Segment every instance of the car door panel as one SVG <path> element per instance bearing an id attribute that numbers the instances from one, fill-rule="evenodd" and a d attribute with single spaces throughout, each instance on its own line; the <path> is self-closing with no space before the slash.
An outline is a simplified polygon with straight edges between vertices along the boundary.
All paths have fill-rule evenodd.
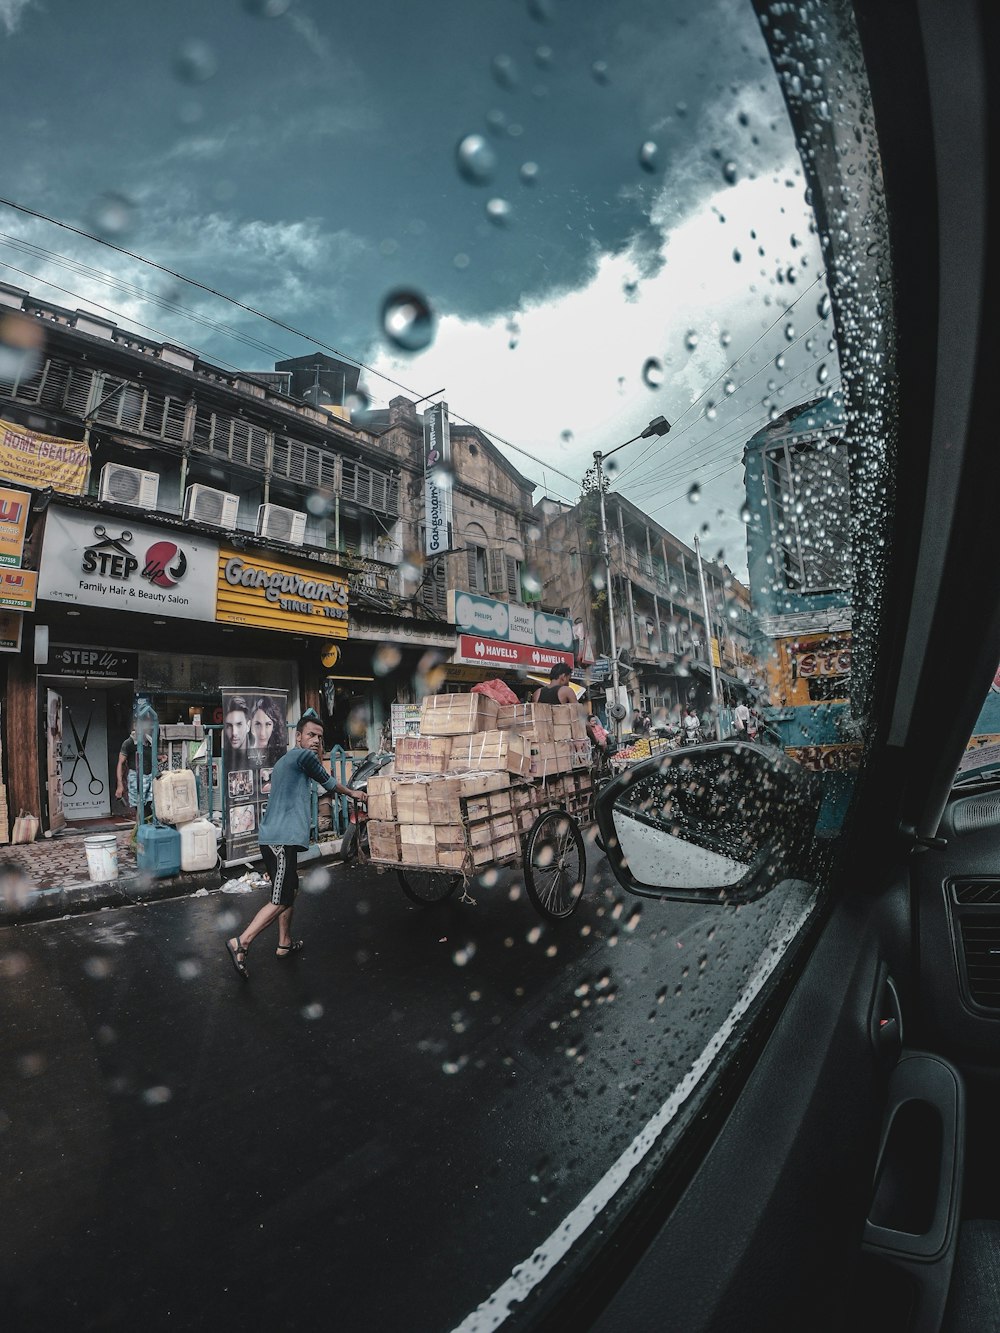
<path id="1" fill-rule="evenodd" d="M 890 1075 L 876 1032 L 888 974 L 894 978 L 904 1014 L 912 991 L 907 961 L 910 926 L 907 886 L 902 881 L 877 897 L 851 891 L 836 905 L 729 1118 L 665 1224 L 649 1240 L 630 1277 L 593 1327 L 604 1333 L 620 1330 L 722 1330 L 835 1329 L 848 1318 L 857 1295 L 853 1289 L 876 1170 Z"/>

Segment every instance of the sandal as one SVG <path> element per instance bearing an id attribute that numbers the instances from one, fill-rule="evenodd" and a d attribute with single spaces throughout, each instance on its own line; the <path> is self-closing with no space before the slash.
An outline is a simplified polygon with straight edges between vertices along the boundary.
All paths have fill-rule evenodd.
<path id="1" fill-rule="evenodd" d="M 276 949 L 276 956 L 282 958 L 287 957 L 291 954 L 301 951 L 304 946 L 304 941 L 300 940 L 295 940 L 286 945 L 279 944 Z"/>
<path id="2" fill-rule="evenodd" d="M 234 949 L 232 940 L 227 940 L 225 947 L 236 971 L 245 980 L 249 980 L 249 974 L 246 964 L 249 947 L 242 944 L 240 937 L 234 937 L 237 945 Z"/>

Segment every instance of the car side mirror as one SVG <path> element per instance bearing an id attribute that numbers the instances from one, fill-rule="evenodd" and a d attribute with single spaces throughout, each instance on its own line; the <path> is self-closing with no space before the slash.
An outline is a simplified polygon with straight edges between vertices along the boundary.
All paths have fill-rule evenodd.
<path id="1" fill-rule="evenodd" d="M 782 880 L 803 877 L 807 871 L 822 794 L 819 778 L 780 752 L 747 742 L 728 740 L 689 747 L 637 764 L 610 783 L 599 797 L 596 810 L 602 844 L 618 881 L 629 891 L 641 896 L 707 903 L 746 903 L 761 897 Z"/>

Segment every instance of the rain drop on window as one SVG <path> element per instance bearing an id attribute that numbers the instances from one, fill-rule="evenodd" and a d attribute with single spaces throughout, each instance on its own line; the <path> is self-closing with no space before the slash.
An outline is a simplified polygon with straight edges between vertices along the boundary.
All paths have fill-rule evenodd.
<path id="1" fill-rule="evenodd" d="M 474 133 L 464 136 L 458 143 L 455 150 L 456 166 L 462 178 L 469 183 L 476 185 L 485 184 L 492 180 L 497 166 L 497 156 L 493 147 L 484 135 Z"/>
<path id="2" fill-rule="evenodd" d="M 381 324 L 387 339 L 399 349 L 408 352 L 415 352 L 426 348 L 433 340 L 435 328 L 435 317 L 428 302 L 421 294 L 408 290 L 396 290 L 388 294 L 383 303 L 381 313 Z"/>
<path id="3" fill-rule="evenodd" d="M 510 224 L 513 214 L 512 207 L 508 201 L 499 197 L 494 197 L 487 202 L 486 209 L 487 216 L 494 225 L 502 227 Z"/>
<path id="4" fill-rule="evenodd" d="M 699 502 L 701 498 L 701 486 L 697 483 L 692 483 L 687 493 L 687 496 L 689 503 L 694 504 Z"/>
<path id="5" fill-rule="evenodd" d="M 638 156 L 639 163 L 642 169 L 650 173 L 655 173 L 659 168 L 659 147 L 654 141 L 648 140 L 641 145 Z"/>
<path id="6" fill-rule="evenodd" d="M 650 357 L 645 362 L 642 368 L 642 378 L 647 387 L 655 390 L 662 386 L 664 377 L 662 364 L 656 357 Z"/>

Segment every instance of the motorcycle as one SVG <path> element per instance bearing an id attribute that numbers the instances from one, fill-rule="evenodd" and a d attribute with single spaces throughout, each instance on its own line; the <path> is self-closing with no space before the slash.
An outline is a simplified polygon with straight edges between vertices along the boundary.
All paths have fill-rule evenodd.
<path id="1" fill-rule="evenodd" d="M 344 863 L 365 862 L 369 852 L 367 825 L 368 817 L 365 808 L 349 800 L 349 824 L 342 841 L 339 859 Z M 394 761 L 393 753 L 372 752 L 353 771 L 346 785 L 353 790 L 366 792 L 369 780 Z"/>

